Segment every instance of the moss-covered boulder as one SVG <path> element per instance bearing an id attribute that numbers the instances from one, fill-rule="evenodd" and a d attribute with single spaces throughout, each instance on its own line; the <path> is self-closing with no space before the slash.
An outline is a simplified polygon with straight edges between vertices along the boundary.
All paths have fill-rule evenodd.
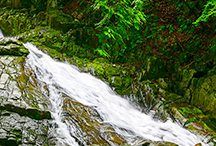
<path id="1" fill-rule="evenodd" d="M 22 44 L 23 43 L 14 38 L 0 38 L 0 54 L 3 55 L 7 55 L 20 56 L 28 54 L 28 50 L 26 49 L 25 48 Z"/>
<path id="2" fill-rule="evenodd" d="M 216 110 L 215 112 L 216 106 L 216 75 L 211 75 L 213 76 L 198 78 L 200 79 L 194 78 L 192 81 L 192 85 L 190 86 L 194 89 L 191 92 L 191 104 L 192 104 L 200 108 L 205 113 L 210 115 L 215 118 L 216 118 Z"/>
<path id="3" fill-rule="evenodd" d="M 0 27 L 4 32 L 6 34 L 9 36 L 11 36 L 16 35 L 20 33 L 28 30 L 32 28 L 33 27 L 32 22 L 28 19 L 29 15 L 26 9 L 18 10 L 9 9 L 5 8 L 6 9 L 0 9 Z"/>
<path id="4" fill-rule="evenodd" d="M 209 45 L 210 43 L 209 48 L 210 57 L 213 61 L 214 59 L 214 65 L 216 65 L 216 37 L 213 37 L 210 42 Z"/>
<path id="5" fill-rule="evenodd" d="M 32 6 L 35 1 L 36 3 L 36 0 L 30 0 L 32 1 L 24 0 L 1 0 L 0 3 L 1 6 L 3 7 L 8 6 L 6 7 L 20 8 L 27 7 L 25 8 L 30 7 L 31 7 L 31 4 Z"/>
<path id="6" fill-rule="evenodd" d="M 179 68 L 175 68 L 174 73 L 171 75 L 173 83 L 172 88 L 172 90 L 176 93 L 181 94 L 179 95 L 184 95 L 185 91 L 187 90 L 190 85 L 192 79 L 194 75 L 195 72 L 196 74 L 196 70 L 192 69 L 183 68 L 181 67 L 177 67 Z M 187 97 L 186 98 L 189 102 L 189 97 Z"/>
<path id="7" fill-rule="evenodd" d="M 76 25 L 76 21 L 74 21 L 73 17 L 70 15 L 64 14 L 64 13 L 60 11 L 56 11 L 57 10 L 53 11 L 49 11 L 46 15 L 47 15 L 47 19 L 48 25 L 52 28 L 57 29 L 55 30 L 60 30 L 66 33 L 66 32 L 72 28 L 74 28 L 74 25 Z"/>
<path id="8" fill-rule="evenodd" d="M 143 58 L 145 58 L 144 63 L 142 71 L 143 72 L 142 79 L 143 80 L 149 79 L 147 80 L 162 78 L 166 77 L 167 71 L 166 67 L 166 63 L 163 60 L 156 56 L 147 56 L 147 55 Z"/>
<path id="9" fill-rule="evenodd" d="M 77 23 L 71 15 L 65 14 L 63 12 L 56 10 L 43 11 L 37 12 L 33 10 L 32 14 L 28 12 L 30 11 L 29 10 L 24 8 L 19 10 L 17 10 L 5 8 L 4 9 L 0 9 L 0 27 L 7 35 L 14 36 L 29 30 L 33 29 L 38 26 L 48 26 L 57 30 L 61 31 L 66 32 L 72 28 L 74 28 Z"/>

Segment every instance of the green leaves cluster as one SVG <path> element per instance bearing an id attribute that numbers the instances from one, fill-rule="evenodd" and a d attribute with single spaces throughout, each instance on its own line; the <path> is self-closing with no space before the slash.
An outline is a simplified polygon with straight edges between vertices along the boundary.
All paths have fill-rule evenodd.
<path id="1" fill-rule="evenodd" d="M 216 1 L 214 0 L 209 0 L 205 6 L 205 7 L 204 11 L 203 11 L 201 16 L 194 22 L 192 23 L 196 25 L 198 24 L 198 23 L 202 21 L 206 22 L 209 18 L 209 17 L 214 16 L 216 16 Z"/>
<path id="2" fill-rule="evenodd" d="M 99 40 L 100 45 L 98 47 L 95 51 L 98 51 L 101 55 L 109 57 L 111 57 L 115 60 L 119 58 L 117 57 L 124 56 L 128 50 L 127 45 L 126 45 L 129 40 L 133 42 L 136 43 L 136 41 L 132 41 L 134 39 L 138 39 L 142 36 L 138 35 L 139 36 L 133 34 L 136 34 L 141 30 L 142 24 L 146 22 L 146 17 L 143 11 L 142 10 L 143 1 L 139 0 L 124 0 L 120 1 L 108 0 L 94 0 L 94 5 L 92 6 L 96 11 L 100 13 L 100 17 L 102 19 L 97 23 L 95 25 L 96 29 L 99 30 L 97 35 Z M 137 46 L 132 44 L 131 46 Z"/>

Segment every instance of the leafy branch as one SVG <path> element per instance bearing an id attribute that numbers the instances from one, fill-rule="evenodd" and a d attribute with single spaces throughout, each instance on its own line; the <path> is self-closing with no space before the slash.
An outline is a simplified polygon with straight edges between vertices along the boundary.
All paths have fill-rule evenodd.
<path id="1" fill-rule="evenodd" d="M 203 11 L 201 16 L 194 22 L 192 23 L 196 25 L 198 24 L 198 23 L 202 21 L 205 22 L 210 18 L 208 17 L 215 16 L 216 16 L 216 1 L 214 0 L 209 0 L 205 6 L 205 7 L 204 11 Z"/>
<path id="2" fill-rule="evenodd" d="M 134 30 L 135 31 L 140 31 L 142 26 L 142 24 L 146 22 L 146 17 L 143 11 L 142 12 L 142 7 L 143 1 L 139 0 L 124 0 L 120 1 L 100 0 L 95 0 L 93 5 L 91 6 L 100 13 L 101 20 L 97 23 L 95 25 L 99 32 L 97 35 L 99 40 L 100 44 L 96 50 L 97 51 L 102 55 L 105 56 L 111 56 L 115 58 L 115 59 L 119 56 L 124 56 L 127 48 L 126 46 L 126 42 L 131 39 Z"/>

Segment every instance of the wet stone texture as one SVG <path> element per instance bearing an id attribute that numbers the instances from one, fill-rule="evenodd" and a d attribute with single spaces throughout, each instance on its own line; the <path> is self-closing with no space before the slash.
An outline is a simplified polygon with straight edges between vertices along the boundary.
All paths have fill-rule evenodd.
<path id="1" fill-rule="evenodd" d="M 33 145 L 49 145 L 49 142 L 52 137 L 52 129 L 48 127 L 53 126 L 50 112 L 48 110 L 48 102 L 42 98 L 44 97 L 40 88 L 34 82 L 31 78 L 31 76 L 27 76 L 28 73 L 25 73 L 23 65 L 24 65 L 25 59 L 22 57 L 13 57 L 1 56 L 0 59 L 0 146 L 3 145 L 13 146 L 20 145 L 24 145 L 28 146 Z"/>
<path id="2" fill-rule="evenodd" d="M 118 145 L 123 144 L 126 142 L 121 136 L 116 133 L 110 124 L 106 123 L 102 123 L 102 120 L 96 110 L 95 110 L 90 107 L 81 104 L 68 98 L 65 98 L 63 107 L 64 111 L 64 116 L 66 123 L 69 123 L 69 128 L 73 130 L 76 136 L 78 141 L 84 145 L 86 145 L 97 144 L 102 146 L 105 145 Z"/>
<path id="3" fill-rule="evenodd" d="M 21 41 L 18 41 L 18 40 L 14 38 L 6 37 L 7 38 L 3 37 L 5 38 L 0 38 L 0 54 L 3 55 L 13 55 L 20 56 L 28 54 L 28 50 L 23 47 L 25 46 L 23 46 Z"/>
<path id="4" fill-rule="evenodd" d="M 17 145 L 23 146 L 26 145 L 48 145 L 49 137 L 48 138 L 49 133 L 48 129 L 49 125 L 50 125 L 48 120 L 44 119 L 45 120 L 35 121 L 28 117 L 22 116 L 16 113 L 5 111 L 1 111 L 0 116 L 1 114 L 0 121 L 1 125 L 0 126 L 0 145 L 16 146 Z"/>

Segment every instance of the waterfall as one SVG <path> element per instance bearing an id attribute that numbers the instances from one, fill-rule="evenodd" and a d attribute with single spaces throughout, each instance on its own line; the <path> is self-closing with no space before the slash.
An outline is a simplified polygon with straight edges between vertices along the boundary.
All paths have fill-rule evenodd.
<path id="1" fill-rule="evenodd" d="M 3 38 L 4 36 L 1 29 L 0 30 L 0 38 Z"/>
<path id="2" fill-rule="evenodd" d="M 39 81 L 46 83 L 49 93 L 49 98 L 51 105 L 51 109 L 52 116 L 57 125 L 56 134 L 60 143 L 73 146 L 79 145 L 75 139 L 79 139 L 75 133 L 75 129 L 63 120 L 63 100 L 59 94 L 59 93 L 63 93 L 73 100 L 82 104 L 90 107 L 97 111 L 101 118 L 103 123 L 107 123 L 111 125 L 117 134 L 125 138 L 127 142 L 133 145 L 138 144 L 131 139 L 138 137 L 145 139 L 155 141 L 167 141 L 175 143 L 181 146 L 193 146 L 198 143 L 202 143 L 204 145 L 198 137 L 176 123 L 169 120 L 165 122 L 159 121 L 155 121 L 152 117 L 141 112 L 134 107 L 125 99 L 113 92 L 107 84 L 93 76 L 89 74 L 80 72 L 76 67 L 67 63 L 58 62 L 39 50 L 33 45 L 29 43 L 23 44 L 30 52 L 26 61 L 26 66 L 32 69 Z"/>

